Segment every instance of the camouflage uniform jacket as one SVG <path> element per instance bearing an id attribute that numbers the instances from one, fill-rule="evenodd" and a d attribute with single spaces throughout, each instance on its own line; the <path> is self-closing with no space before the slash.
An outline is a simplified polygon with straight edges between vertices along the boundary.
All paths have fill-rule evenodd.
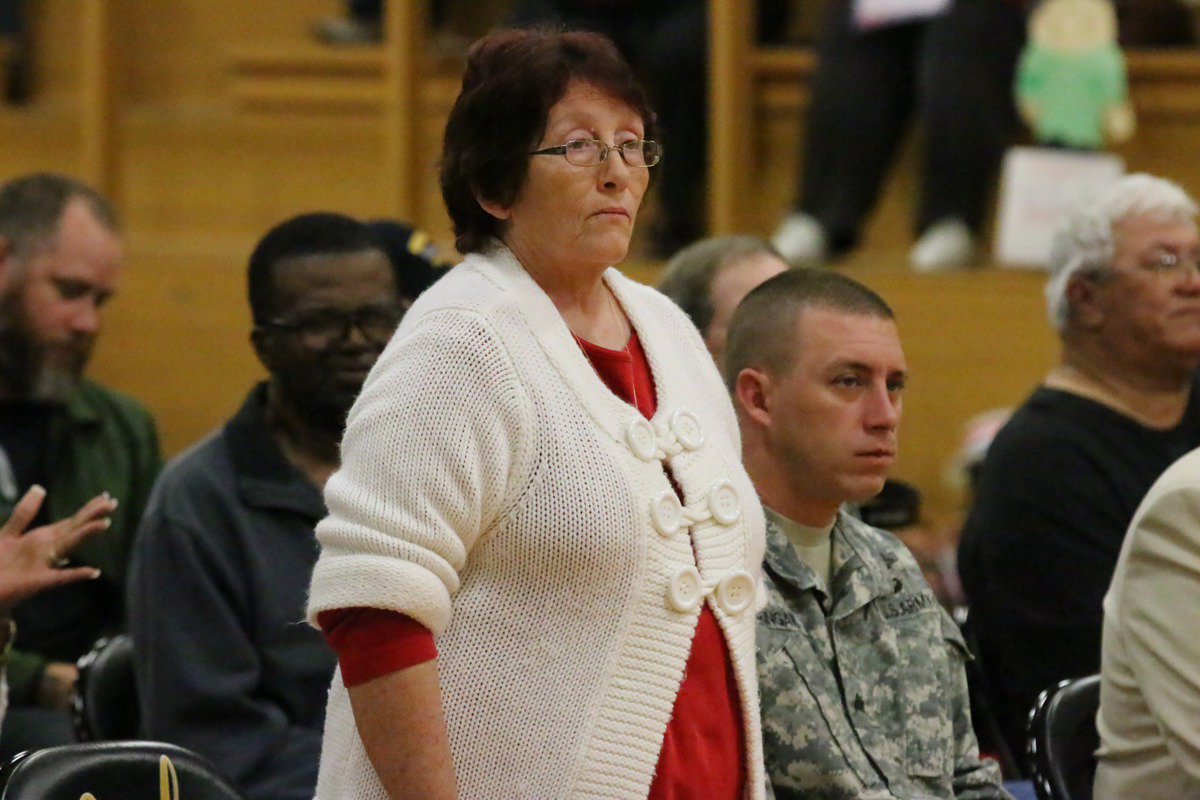
<path id="1" fill-rule="evenodd" d="M 873 800 L 887 798 L 1007 798 L 995 763 L 980 760 L 971 724 L 963 663 L 969 656 L 957 626 L 939 606 L 910 553 L 895 537 L 840 512 L 833 529 L 832 599 L 818 589 L 812 571 L 803 564 L 767 508 L 767 547 L 764 567 L 767 602 L 758 617 L 758 664 L 766 769 L 777 800 Z"/>

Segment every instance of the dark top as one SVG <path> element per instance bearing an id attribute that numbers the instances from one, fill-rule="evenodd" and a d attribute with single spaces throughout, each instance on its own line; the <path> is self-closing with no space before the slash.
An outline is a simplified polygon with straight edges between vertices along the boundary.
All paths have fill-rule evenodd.
<path id="1" fill-rule="evenodd" d="M 0 496 L 5 504 L 13 504 L 34 484 L 46 485 L 50 480 L 48 459 L 50 422 L 55 407 L 45 403 L 0 400 L 0 460 L 6 460 L 7 464 L 0 463 Z M 44 506 L 35 518 L 34 525 L 44 524 L 47 520 Z"/>
<path id="2" fill-rule="evenodd" d="M 975 503 L 965 523 L 959 548 L 959 569 L 971 608 L 971 625 L 979 643 L 981 667 L 987 678 L 998 716 L 1014 753 L 1025 752 L 1025 719 L 1039 692 L 1066 678 L 1099 672 L 1103 596 L 1111 580 L 1127 526 L 1148 488 L 1173 461 L 1200 444 L 1200 403 L 1195 386 L 1181 422 L 1170 430 L 1154 430 L 1094 401 L 1067 392 L 1041 387 L 1022 405 L 995 438 L 981 472 Z"/>
<path id="3" fill-rule="evenodd" d="M 210 759 L 251 800 L 311 800 L 315 789 L 326 696 L 336 660 L 319 633 L 305 623 L 306 594 L 318 550 L 313 528 L 325 511 L 320 491 L 285 459 L 266 425 L 264 385 L 251 392 L 241 410 L 221 429 L 167 465 L 153 491 L 136 542 L 130 576 L 129 620 L 137 654 L 136 673 L 143 737 L 187 746 Z"/>
<path id="4" fill-rule="evenodd" d="M 0 409 L 5 418 L 2 443 L 16 479 L 17 492 L 0 490 L 0 520 L 7 519 L 17 497 L 33 482 L 43 483 L 48 493 L 39 516 L 39 522 L 67 518 L 94 495 L 106 490 L 120 501 L 108 530 L 84 540 L 70 553 L 70 563 L 100 568 L 102 577 L 44 591 L 24 602 L 13 611 L 19 630 L 6 670 L 13 705 L 31 704 L 46 660 L 73 661 L 88 651 L 97 639 L 120 629 L 123 623 L 123 596 L 127 563 L 134 533 L 148 494 L 161 465 L 155 426 L 147 410 L 132 398 L 83 379 L 62 404 L 4 404 Z"/>
<path id="5" fill-rule="evenodd" d="M 777 800 L 863 800 L 870 798 L 1012 800 L 1002 787 L 999 769 L 991 760 L 981 760 L 971 721 L 964 665 L 968 655 L 959 629 L 939 605 L 910 552 L 897 538 L 841 512 L 831 532 L 831 575 L 827 592 L 819 587 L 817 576 L 798 556 L 783 529 L 784 519 L 767 507 L 763 583 L 767 602 L 757 615 L 757 656 L 765 767 Z"/>

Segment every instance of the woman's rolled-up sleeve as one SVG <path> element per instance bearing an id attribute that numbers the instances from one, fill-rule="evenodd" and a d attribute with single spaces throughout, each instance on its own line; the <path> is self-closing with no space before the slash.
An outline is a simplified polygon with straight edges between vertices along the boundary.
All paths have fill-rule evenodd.
<path id="1" fill-rule="evenodd" d="M 388 674 L 436 658 L 437 653 L 432 634 L 429 630 L 407 616 L 391 610 L 358 607 L 323 611 L 318 614 L 318 623 L 329 645 L 337 653 L 343 686 L 350 688 L 364 684 Z"/>
<path id="2" fill-rule="evenodd" d="M 501 521 L 528 485 L 533 409 L 509 355 L 492 325 L 472 310 L 442 309 L 405 322 L 376 364 L 350 414 L 342 446 L 342 466 L 326 483 L 325 498 L 329 514 L 315 529 L 322 551 L 312 578 L 308 614 L 312 623 L 323 610 L 358 607 L 390 609 L 406 615 L 438 635 L 449 623 L 451 600 L 459 585 L 459 573 L 478 539 Z"/>

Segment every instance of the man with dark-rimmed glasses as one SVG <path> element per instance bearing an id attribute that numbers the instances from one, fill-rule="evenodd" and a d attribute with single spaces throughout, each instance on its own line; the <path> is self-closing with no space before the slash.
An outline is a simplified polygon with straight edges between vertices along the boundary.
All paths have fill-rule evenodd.
<path id="1" fill-rule="evenodd" d="M 309 575 L 318 551 L 312 528 L 326 513 L 320 489 L 338 464 L 338 449 L 346 414 L 412 298 L 403 293 L 405 264 L 390 262 L 385 243 L 371 227 L 342 215 L 323 213 L 294 217 L 268 232 L 251 255 L 248 274 L 253 346 L 268 374 L 227 424 L 167 466 L 155 488 L 139 531 L 130 584 L 130 626 L 135 640 L 141 732 L 146 738 L 177 743 L 207 756 L 251 800 L 307 800 L 314 793 L 326 694 L 336 660 L 318 632 L 302 623 Z"/>

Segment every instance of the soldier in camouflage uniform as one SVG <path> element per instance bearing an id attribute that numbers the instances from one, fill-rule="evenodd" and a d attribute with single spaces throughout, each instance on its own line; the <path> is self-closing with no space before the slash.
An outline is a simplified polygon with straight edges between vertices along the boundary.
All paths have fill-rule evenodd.
<path id="1" fill-rule="evenodd" d="M 969 656 L 956 625 L 940 607 L 912 555 L 897 539 L 846 514 L 840 506 L 872 497 L 881 488 L 894 455 L 906 366 L 890 308 L 872 291 L 837 273 L 793 270 L 769 280 L 750 293 L 733 317 L 726 352 L 726 374 L 741 424 L 745 464 L 767 509 L 767 548 L 764 567 L 765 604 L 758 616 L 758 661 L 766 769 L 777 800 L 881 800 L 916 798 L 1007 798 L 995 763 L 980 759 L 971 725 L 963 664 Z"/>
<path id="2" fill-rule="evenodd" d="M 813 571 L 802 563 L 780 529 L 778 515 L 767 508 L 766 607 L 759 613 L 758 647 L 765 758 L 777 799 L 834 800 L 857 798 L 1006 798 L 995 763 L 980 760 L 970 720 L 963 663 L 969 656 L 956 625 L 939 606 L 909 551 L 893 536 L 840 512 L 832 530 L 832 562 L 837 565 L 829 596 L 817 588 Z"/>

